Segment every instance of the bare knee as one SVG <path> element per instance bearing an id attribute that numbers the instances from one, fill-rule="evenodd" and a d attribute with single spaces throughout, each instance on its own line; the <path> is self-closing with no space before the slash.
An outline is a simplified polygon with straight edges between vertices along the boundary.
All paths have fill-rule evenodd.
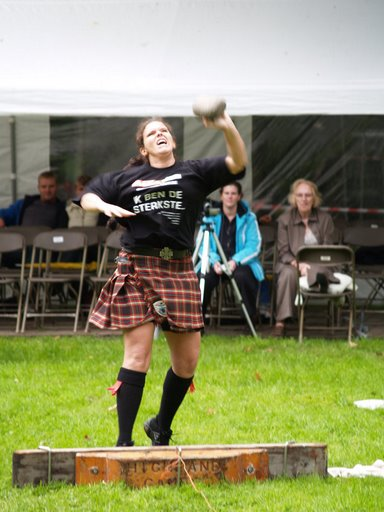
<path id="1" fill-rule="evenodd" d="M 171 357 L 172 367 L 177 376 L 184 378 L 188 378 L 193 376 L 198 363 L 200 347 L 200 333 L 189 333 L 182 335 L 173 335 L 167 336 L 168 343 L 171 351 Z"/>
<path id="2" fill-rule="evenodd" d="M 195 372 L 198 362 L 198 354 L 194 357 L 191 355 L 182 359 L 172 358 L 172 367 L 174 371 L 179 377 L 188 378 L 193 376 Z"/>
<path id="3" fill-rule="evenodd" d="M 140 326 L 136 328 L 130 329 L 124 332 L 124 350 L 123 367 L 137 371 L 143 372 L 147 372 L 150 364 L 153 338 L 153 328 L 152 324 L 145 324 L 144 326 Z"/>

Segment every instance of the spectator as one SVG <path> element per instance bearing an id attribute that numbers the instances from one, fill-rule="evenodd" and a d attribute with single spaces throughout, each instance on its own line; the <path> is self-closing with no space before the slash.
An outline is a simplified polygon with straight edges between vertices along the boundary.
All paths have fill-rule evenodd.
<path id="1" fill-rule="evenodd" d="M 304 179 L 298 179 L 292 184 L 288 200 L 292 208 L 278 217 L 277 242 L 278 259 L 276 267 L 277 280 L 276 299 L 276 320 L 274 335 L 283 337 L 286 321 L 294 316 L 294 303 L 297 290 L 297 270 L 296 255 L 299 248 L 304 245 L 311 245 L 332 244 L 334 227 L 333 221 L 329 214 L 318 209 L 321 203 L 321 196 L 315 183 Z M 329 282 L 340 283 L 330 270 L 319 266 L 311 266 L 306 263 L 300 263 L 300 276 L 307 276 L 309 287 L 318 286 L 322 291 L 327 288 Z"/>
<path id="2" fill-rule="evenodd" d="M 245 306 L 252 321 L 256 323 L 256 298 L 258 286 L 258 282 L 264 280 L 264 273 L 258 258 L 261 246 L 261 237 L 256 216 L 250 210 L 248 205 L 242 198 L 242 188 L 239 182 L 235 181 L 220 188 L 221 201 L 220 206 L 221 214 L 209 218 L 213 226 L 228 262 L 229 267 L 237 284 Z M 210 236 L 210 248 L 209 257 L 211 268 L 205 278 L 205 284 L 203 302 L 203 312 L 204 316 L 210 302 L 212 293 L 219 283 L 221 276 L 228 279 L 222 268 L 222 261 L 213 236 Z M 201 247 L 200 256 L 202 252 Z"/>
<path id="3" fill-rule="evenodd" d="M 98 225 L 99 217 L 99 212 L 95 211 L 86 211 L 76 204 L 75 204 L 71 199 L 67 201 L 66 211 L 68 216 L 68 228 L 77 227 L 90 227 Z M 75 197 L 80 198 L 84 191 L 86 185 L 90 182 L 92 178 L 86 175 L 81 175 L 76 179 L 75 186 Z"/>
<path id="4" fill-rule="evenodd" d="M 0 209 L 0 227 L 21 225 L 19 226 L 34 226 L 43 225 L 52 228 L 63 228 L 67 227 L 68 219 L 65 209 L 65 203 L 57 198 L 57 181 L 55 175 L 52 171 L 45 171 L 39 174 L 38 181 L 38 188 L 39 194 L 35 195 L 26 195 L 23 199 L 19 199 L 8 207 Z"/>
<path id="5" fill-rule="evenodd" d="M 57 181 L 55 175 L 52 171 L 42 171 L 38 177 L 38 188 L 39 194 L 33 195 L 26 195 L 23 199 L 19 199 L 8 207 L 0 209 L 0 228 L 16 226 L 45 226 L 51 228 L 67 228 L 68 218 L 65 209 L 65 203 L 57 198 Z M 13 267 L 21 262 L 21 251 L 16 251 L 7 254 L 3 261 L 4 266 Z"/>

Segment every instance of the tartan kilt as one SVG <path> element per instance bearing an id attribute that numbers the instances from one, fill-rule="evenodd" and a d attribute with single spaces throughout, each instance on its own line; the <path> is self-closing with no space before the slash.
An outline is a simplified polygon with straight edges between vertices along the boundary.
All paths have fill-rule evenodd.
<path id="1" fill-rule="evenodd" d="M 119 261 L 113 274 L 104 286 L 90 317 L 90 322 L 100 328 L 119 329 L 127 329 L 153 321 L 159 324 L 163 323 L 164 330 L 180 332 L 187 332 L 201 330 L 204 326 L 201 305 L 201 297 L 198 279 L 193 267 L 191 256 L 178 260 L 167 260 L 157 257 L 132 254 L 122 250 L 119 254 L 119 258 L 127 261 Z M 162 300 L 166 306 L 166 317 L 160 316 L 153 307 L 153 301 Z"/>

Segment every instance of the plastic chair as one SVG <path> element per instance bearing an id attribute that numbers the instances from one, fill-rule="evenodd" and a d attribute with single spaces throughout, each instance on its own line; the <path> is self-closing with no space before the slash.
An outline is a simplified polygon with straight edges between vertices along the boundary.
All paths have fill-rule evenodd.
<path id="1" fill-rule="evenodd" d="M 333 331 L 346 329 L 340 325 L 341 313 L 341 308 L 348 305 L 348 324 L 347 328 L 348 338 L 348 343 L 352 345 L 352 332 L 354 323 L 355 309 L 355 265 L 354 252 L 349 246 L 341 245 L 310 245 L 308 246 L 302 246 L 298 251 L 296 259 L 297 263 L 297 268 L 303 262 L 314 265 L 320 265 L 327 268 L 348 274 L 352 280 L 350 287 L 341 291 L 335 292 L 331 292 L 331 287 L 325 292 L 309 289 L 303 289 L 300 285 L 300 271 L 297 272 L 298 310 L 299 328 L 298 340 L 301 344 L 303 337 L 305 312 L 310 302 L 326 302 L 328 309 L 329 326 L 317 325 L 306 326 L 306 329 L 313 329 L 317 330 L 321 329 Z M 335 308 L 337 311 L 337 324 L 335 324 Z"/>
<path id="2" fill-rule="evenodd" d="M 87 255 L 88 242 L 87 234 L 69 229 L 62 229 L 39 233 L 34 240 L 29 273 L 28 277 L 22 326 L 21 331 L 25 332 L 27 318 L 47 318 L 70 317 L 74 319 L 73 331 L 76 332 L 78 326 Z M 65 259 L 65 255 L 80 250 L 80 261 L 71 262 Z M 71 303 L 74 299 L 75 306 L 71 308 Z"/>
<path id="3" fill-rule="evenodd" d="M 102 287 L 113 273 L 116 267 L 115 258 L 120 250 L 121 248 L 121 240 L 122 230 L 118 229 L 109 234 L 104 242 L 102 254 L 99 266 L 98 267 L 96 275 L 89 276 L 87 280 L 91 283 L 93 290 L 92 296 L 89 308 L 89 312 L 86 323 L 85 332 L 88 332 L 89 328 L 89 320 L 97 299 L 99 293 Z"/>
<path id="4" fill-rule="evenodd" d="M 9 232 L 6 230 L 1 230 L 0 235 L 0 288 L 1 292 L 0 307 L 0 316 L 7 318 L 16 318 L 15 332 L 19 332 L 20 328 L 23 298 L 23 292 L 25 281 L 26 244 L 25 238 L 22 234 Z M 11 268 L 3 266 L 3 256 L 15 251 L 20 252 L 20 263 L 15 268 Z M 9 298 L 7 294 L 7 290 L 11 290 L 12 294 Z"/>

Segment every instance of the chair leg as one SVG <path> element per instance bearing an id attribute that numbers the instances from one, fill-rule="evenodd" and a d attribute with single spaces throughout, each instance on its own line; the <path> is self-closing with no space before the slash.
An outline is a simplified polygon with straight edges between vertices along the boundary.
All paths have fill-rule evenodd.
<path id="1" fill-rule="evenodd" d="M 23 295 L 21 287 L 20 287 L 19 291 L 18 304 L 17 315 L 15 331 L 17 333 L 21 332 L 20 331 L 20 327 L 22 316 L 22 311 Z"/>
<path id="2" fill-rule="evenodd" d="M 349 316 L 348 334 L 348 343 L 349 345 L 353 345 L 352 341 L 352 337 L 353 319 L 353 314 L 351 310 Z"/>
<path id="3" fill-rule="evenodd" d="M 47 308 L 48 294 L 51 295 L 52 291 L 52 286 L 48 284 L 49 285 L 45 284 L 43 286 L 42 306 L 41 313 L 42 313 L 41 320 L 41 324 L 42 328 L 44 326 L 46 310 Z M 50 297 L 49 300 L 50 302 Z"/>
<path id="4" fill-rule="evenodd" d="M 75 332 L 77 331 L 80 313 L 82 296 L 83 285 L 83 281 L 82 279 L 79 283 L 78 295 L 76 305 L 75 318 L 74 323 L 74 327 L 73 331 Z"/>
<path id="5" fill-rule="evenodd" d="M 84 330 L 85 333 L 89 332 L 89 328 L 90 318 L 91 314 L 96 302 L 97 293 L 96 289 L 94 289 L 89 307 L 86 323 Z"/>
<path id="6" fill-rule="evenodd" d="M 217 314 L 217 326 L 220 327 L 221 325 L 221 318 L 223 299 L 223 284 L 220 279 L 220 282 L 218 286 L 219 290 L 218 291 L 218 296 L 217 309 L 218 307 Z"/>
<path id="7" fill-rule="evenodd" d="M 28 312 L 30 296 L 31 288 L 31 282 L 28 280 L 24 304 L 24 309 L 21 327 L 21 332 L 24 333 L 25 331 L 26 323 Z"/>
<path id="8" fill-rule="evenodd" d="M 299 333 L 298 342 L 301 343 L 302 343 L 303 339 L 303 335 L 304 319 L 304 304 L 299 304 L 298 312 L 299 318 Z M 303 298 L 299 298 L 299 302 L 301 300 L 305 300 Z"/>

